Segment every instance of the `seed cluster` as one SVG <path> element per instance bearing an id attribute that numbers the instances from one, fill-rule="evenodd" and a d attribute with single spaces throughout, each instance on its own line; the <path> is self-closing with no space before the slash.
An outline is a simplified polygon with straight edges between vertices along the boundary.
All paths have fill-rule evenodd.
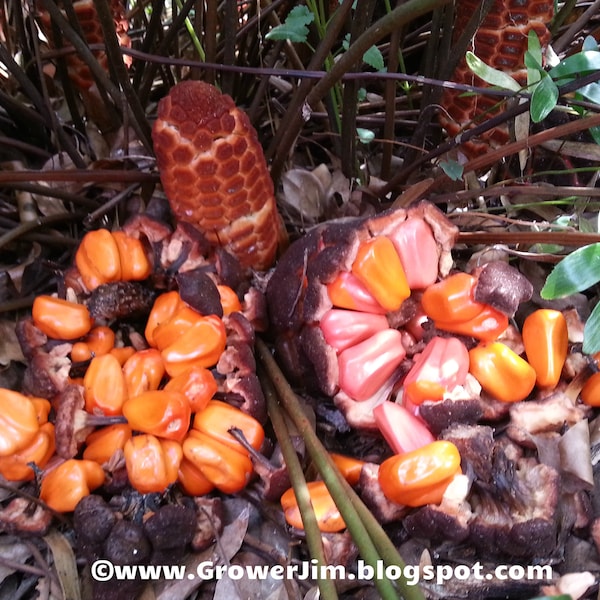
<path id="1" fill-rule="evenodd" d="M 68 279 L 80 289 L 77 296 L 71 288 L 69 299 L 43 294 L 34 300 L 31 319 L 20 322 L 17 331 L 25 353 L 30 357 L 28 394 L 0 389 L 3 419 L 0 425 L 0 473 L 9 481 L 30 481 L 41 473 L 40 498 L 60 513 L 73 511 L 81 499 L 123 471 L 126 481 L 140 493 L 161 493 L 176 482 L 188 495 L 204 495 L 214 489 L 232 493 L 242 490 L 254 472 L 248 449 L 228 432 L 234 427 L 256 453 L 260 450 L 265 435 L 258 419 L 225 401 L 241 382 L 254 378 L 253 363 L 247 359 L 253 340 L 253 328 L 243 315 L 247 302 L 213 272 L 209 277 L 205 270 L 214 258 L 193 252 L 190 240 L 185 246 L 181 259 L 164 252 L 181 265 L 179 290 L 161 291 L 156 287 L 164 278 L 160 248 L 182 247 L 177 233 L 169 234 L 150 219 L 142 219 L 124 231 L 94 230 L 83 236 Z M 98 312 L 91 301 L 95 294 L 123 285 L 136 286 L 131 290 L 157 289 L 136 332 L 121 321 L 121 314 L 130 319 L 135 313 L 116 305 L 111 317 L 107 301 Z M 142 230 L 161 238 L 152 251 Z M 186 302 L 190 290 L 202 290 L 194 298 L 195 307 Z M 261 409 L 256 407 L 255 415 L 263 419 Z M 134 309 L 136 303 L 131 301 L 127 309 Z M 261 402 L 255 391 L 254 402 Z"/>
<path id="2" fill-rule="evenodd" d="M 395 454 L 380 464 L 375 477 L 384 495 L 395 504 L 413 507 L 440 503 L 447 489 L 463 477 L 459 450 L 452 441 L 436 439 L 443 428 L 460 423 L 475 423 L 481 416 L 481 402 L 516 404 L 531 397 L 533 392 L 550 395 L 560 384 L 569 350 L 569 332 L 565 316 L 559 310 L 537 309 L 526 317 L 519 332 L 510 323 L 520 305 L 531 298 L 533 286 L 520 272 L 503 262 L 489 262 L 469 272 L 442 272 L 444 252 L 454 235 L 444 216 L 423 205 L 405 211 L 399 210 L 352 222 L 328 223 L 294 243 L 278 264 L 266 290 L 272 325 L 276 328 L 279 357 L 291 377 L 297 377 L 332 397 L 350 425 L 360 430 L 378 430 Z M 311 488 L 314 502 L 327 516 L 332 514 L 331 500 L 317 484 Z M 297 272 L 300 287 L 282 286 L 283 273 Z M 289 497 L 285 497 L 284 508 L 294 520 Z M 323 528 L 339 521 L 323 516 Z M 582 394 L 583 403 L 594 404 L 594 400 Z M 445 413 L 445 426 L 435 420 Z M 294 303 L 285 301 L 294 294 Z"/>

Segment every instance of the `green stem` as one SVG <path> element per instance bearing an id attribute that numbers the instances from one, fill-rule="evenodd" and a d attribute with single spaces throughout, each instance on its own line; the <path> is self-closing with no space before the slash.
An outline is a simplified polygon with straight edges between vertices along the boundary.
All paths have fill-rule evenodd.
<path id="1" fill-rule="evenodd" d="M 322 543 L 321 535 L 318 524 L 311 502 L 302 467 L 295 449 L 292 443 L 287 426 L 271 382 L 265 377 L 261 377 L 261 383 L 265 395 L 269 417 L 277 438 L 292 484 L 302 518 L 307 543 L 311 557 L 317 561 L 319 577 L 317 582 L 321 596 L 324 600 L 334 600 L 338 598 L 334 580 L 321 577 L 321 565 L 327 564 Z"/>
<path id="2" fill-rule="evenodd" d="M 185 26 L 201 61 L 206 61 L 206 55 L 201 43 L 197 36 L 192 23 L 190 19 L 186 15 L 185 20 Z M 181 11 L 183 7 L 181 0 L 176 0 L 177 7 Z"/>
<path id="3" fill-rule="evenodd" d="M 265 343 L 258 339 L 256 343 L 256 349 L 260 360 L 278 394 L 283 407 L 303 436 L 306 447 L 323 480 L 327 486 L 365 562 L 375 568 L 381 559 L 386 565 L 396 565 L 404 568 L 405 564 L 395 547 L 370 511 L 342 476 L 311 426 L 293 391 L 271 354 Z M 396 582 L 404 600 L 425 600 L 419 587 L 409 585 L 403 577 Z M 397 598 L 397 592 L 393 583 L 387 579 L 377 579 L 375 583 L 382 598 Z"/>
<path id="4" fill-rule="evenodd" d="M 278 165 L 276 172 L 271 167 L 271 173 L 277 181 L 287 157 L 279 154 L 283 145 L 287 151 L 291 149 L 301 129 L 302 124 L 291 135 L 287 130 L 297 114 L 303 124 L 304 107 L 307 96 L 315 83 L 309 79 L 304 79 L 300 84 L 289 102 L 286 112 L 270 144 L 266 154 L 267 160 L 273 160 L 273 165 Z M 343 0 L 342 4 L 338 7 L 329 23 L 327 34 L 316 49 L 306 71 L 320 70 L 326 61 L 344 26 L 354 0 Z M 329 86 L 326 91 L 319 99 L 329 91 Z"/>
<path id="5" fill-rule="evenodd" d="M 275 141 L 271 144 L 269 155 L 273 160 L 271 167 L 271 174 L 276 183 L 279 180 L 286 160 L 293 145 L 303 126 L 303 113 L 299 108 L 305 103 L 312 107 L 327 94 L 330 89 L 360 60 L 368 49 L 397 28 L 449 2 L 449 0 L 410 0 L 399 6 L 381 18 L 368 28 L 348 49 L 333 66 L 331 70 L 320 80 L 315 84 L 305 97 L 295 99 L 298 104 L 298 110 L 293 110 L 289 108 L 278 129 L 282 132 L 281 138 L 277 140 L 277 146 L 273 148 Z M 332 26 L 336 19 L 337 15 L 341 10 L 341 6 L 332 20 Z"/>

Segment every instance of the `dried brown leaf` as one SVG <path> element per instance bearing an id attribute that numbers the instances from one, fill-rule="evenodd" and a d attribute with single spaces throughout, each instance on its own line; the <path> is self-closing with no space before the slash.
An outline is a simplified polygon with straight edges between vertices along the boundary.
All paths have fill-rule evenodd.
<path id="1" fill-rule="evenodd" d="M 583 489 L 594 489 L 594 479 L 591 454 L 589 425 L 587 419 L 584 419 L 569 428 L 562 436 L 558 444 L 561 462 L 561 469 L 578 488 Z"/>
<path id="2" fill-rule="evenodd" d="M 79 583 L 79 579 L 75 555 L 71 546 L 63 534 L 60 533 L 56 530 L 51 530 L 44 538 L 52 553 L 55 568 L 65 600 L 81 600 L 81 593 Z"/>
<path id="3" fill-rule="evenodd" d="M 16 571 L 9 566 L 5 566 L 3 559 L 9 562 L 22 564 L 31 557 L 31 551 L 27 546 L 11 535 L 2 535 L 0 538 L 0 583 L 1 583 Z"/>
<path id="4" fill-rule="evenodd" d="M 282 205 L 286 208 L 305 225 L 315 224 L 329 217 L 335 216 L 337 205 L 334 197 L 338 196 L 342 205 L 350 200 L 350 183 L 340 170 L 329 171 L 326 165 L 322 164 L 311 171 L 298 168 L 290 170 L 282 176 L 283 193 L 279 199 Z"/>
<path id="5" fill-rule="evenodd" d="M 218 581 L 215 590 L 213 600 L 242 600 L 246 598 L 259 598 L 267 600 L 287 600 L 289 596 L 286 590 L 283 579 L 276 580 L 269 577 L 260 577 L 252 578 L 244 577 L 240 579 L 230 577 L 227 573 L 225 576 Z M 256 555 L 256 554 L 245 552 L 237 555 L 232 563 L 241 566 L 242 568 L 249 567 L 264 568 L 266 573 L 272 565 L 267 564 Z"/>
<path id="6" fill-rule="evenodd" d="M 326 182 L 314 172 L 301 169 L 292 169 L 282 176 L 283 194 L 281 200 L 286 207 L 295 211 L 303 222 L 312 224 L 317 222 L 324 216 L 327 211 L 326 205 L 328 196 L 327 191 L 330 182 Z"/>
<path id="7" fill-rule="evenodd" d="M 6 320 L 0 320 L 0 367 L 6 367 L 12 361 L 24 362 L 24 358 L 18 341 L 15 332 L 15 325 L 14 321 Z"/>

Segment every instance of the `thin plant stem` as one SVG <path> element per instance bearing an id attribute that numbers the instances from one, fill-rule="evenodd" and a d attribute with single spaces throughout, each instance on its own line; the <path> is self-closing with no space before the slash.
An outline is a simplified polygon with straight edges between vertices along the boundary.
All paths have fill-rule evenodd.
<path id="1" fill-rule="evenodd" d="M 72 222 L 80 222 L 84 216 L 80 213 L 62 213 L 57 215 L 52 215 L 26 222 L 22 224 L 10 231 L 0 236 L 0 249 L 17 239 L 24 234 L 47 225 L 55 223 Z"/>
<path id="2" fill-rule="evenodd" d="M 396 29 L 444 4 L 450 0 L 409 0 L 404 4 L 400 5 L 370 26 L 349 48 L 338 60 L 327 74 L 312 87 L 307 86 L 310 91 L 306 95 L 295 99 L 298 105 L 296 110 L 288 110 L 280 126 L 281 137 L 275 136 L 268 155 L 272 159 L 271 174 L 276 183 L 279 181 L 288 154 L 300 132 L 304 123 L 303 114 L 299 109 L 305 103 L 310 107 L 314 107 L 344 75 L 360 60 L 368 49 Z M 342 8 L 346 1 L 338 9 L 332 20 L 332 26 Z"/>
<path id="3" fill-rule="evenodd" d="M 56 121 L 57 117 L 48 107 L 40 93 L 8 51 L 4 45 L 0 43 L 0 62 L 4 64 L 14 77 L 34 105 L 36 109 L 43 117 L 48 127 L 52 128 L 55 132 L 60 145 L 66 152 L 77 167 L 83 168 L 85 165 L 75 146 L 71 140 L 66 134 L 62 127 L 57 126 Z"/>
<path id="4" fill-rule="evenodd" d="M 121 93 L 119 89 L 110 79 L 94 56 L 87 43 L 78 36 L 60 10 L 54 0 L 46 0 L 44 6 L 63 34 L 76 50 L 79 55 L 89 68 L 93 75 L 106 90 L 111 97 L 116 106 L 121 106 Z M 138 120 L 132 112 L 131 115 L 131 123 L 145 148 L 151 155 L 152 151 L 152 146 L 147 129 L 147 124 L 138 122 Z"/>
<path id="5" fill-rule="evenodd" d="M 156 51 L 154 56 L 168 55 L 168 50 L 171 45 L 176 39 L 180 28 L 185 21 L 196 0 L 187 0 L 182 8 L 177 14 Z M 149 61 L 142 78 L 139 88 L 139 95 L 142 105 L 146 104 L 153 84 L 156 72 L 160 65 L 154 62 Z"/>
<path id="6" fill-rule="evenodd" d="M 274 387 L 285 410 L 303 436 L 306 447 L 315 465 L 328 488 L 364 560 L 374 568 L 380 559 L 389 565 L 397 565 L 404 569 L 404 562 L 397 550 L 367 507 L 341 475 L 327 451 L 312 428 L 293 391 L 264 342 L 258 338 L 255 347 L 260 360 Z M 425 600 L 419 587 L 409 585 L 403 577 L 396 582 L 398 589 L 387 579 L 375 579 L 378 590 L 383 598 L 396 598 L 399 591 L 405 600 Z"/>
<path id="7" fill-rule="evenodd" d="M 303 109 L 307 96 L 316 84 L 308 79 L 303 79 L 290 101 L 286 112 L 273 139 L 266 152 L 267 160 L 272 159 L 271 174 L 277 183 L 280 174 L 289 152 L 300 132 L 304 120 Z M 318 69 L 324 64 L 340 32 L 345 24 L 346 18 L 353 4 L 353 0 L 344 0 L 338 8 L 330 22 L 327 34 L 323 39 L 316 50 L 307 68 L 308 71 Z M 290 133 L 288 129 L 296 119 L 300 119 L 300 126 Z M 332 86 L 328 86 L 318 100 L 322 99 Z"/>
<path id="8" fill-rule="evenodd" d="M 291 481 L 302 518 L 307 544 L 311 557 L 317 561 L 318 572 L 321 576 L 320 566 L 327 564 L 322 543 L 321 535 L 316 517 L 311 502 L 302 467 L 295 449 L 291 441 L 288 428 L 277 399 L 272 383 L 265 377 L 261 377 L 261 382 L 266 400 L 270 421 L 277 438 Z M 323 600 L 334 600 L 338 597 L 334 582 L 330 579 L 319 577 L 317 583 Z"/>
<path id="9" fill-rule="evenodd" d="M 341 122 L 345 125 L 339 129 L 341 136 L 341 154 L 342 170 L 347 178 L 352 179 L 358 175 L 358 168 L 356 160 L 356 127 L 359 81 L 355 80 L 345 83 L 343 91 Z M 354 11 L 350 35 L 349 46 L 351 46 L 371 21 L 375 5 L 374 0 L 359 0 Z M 357 70 L 361 63 L 356 63 L 352 70 Z M 338 89 L 338 84 L 332 89 Z"/>
<path id="10" fill-rule="evenodd" d="M 133 86 L 121 54 L 112 13 L 107 0 L 94 0 L 98 16 L 103 32 L 107 55 L 121 90 L 128 104 L 124 107 L 123 114 L 135 122 L 136 129 L 146 149 L 151 149 L 150 136 L 150 128 L 136 90 Z"/>
<path id="11" fill-rule="evenodd" d="M 184 23 L 187 31 L 199 57 L 202 62 L 206 59 L 206 54 L 201 42 L 195 32 L 194 27 L 189 17 L 186 16 Z M 183 6 L 181 0 L 176 0 L 177 5 L 180 11 Z"/>

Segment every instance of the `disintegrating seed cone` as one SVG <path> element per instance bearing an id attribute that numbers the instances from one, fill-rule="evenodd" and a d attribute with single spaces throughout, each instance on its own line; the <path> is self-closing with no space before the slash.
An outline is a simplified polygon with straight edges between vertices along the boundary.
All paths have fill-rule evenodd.
<path id="1" fill-rule="evenodd" d="M 273 185 L 257 135 L 246 114 L 237 108 L 230 97 L 222 94 L 214 86 L 198 81 L 187 81 L 176 85 L 160 103 L 152 134 L 159 172 L 166 195 L 177 218 L 198 226 L 211 242 L 223 246 L 236 256 L 244 266 L 262 270 L 271 266 L 276 256 L 278 246 L 285 234 L 277 211 Z"/>
<path id="2" fill-rule="evenodd" d="M 78 26 L 84 34 L 87 44 L 104 44 L 104 35 L 93 0 L 75 0 L 73 4 L 73 9 L 78 21 Z M 66 54 L 68 73 L 73 83 L 81 90 L 88 90 L 94 83 L 94 79 L 87 64 L 75 53 Z M 125 14 L 124 0 L 110 0 L 110 8 L 113 18 L 116 32 L 120 45 L 130 47 L 131 41 L 127 34 L 128 24 Z M 39 12 L 41 25 L 51 44 L 55 44 L 50 15 L 45 9 L 43 0 L 37 0 L 36 7 Z M 104 70 L 108 72 L 108 59 L 105 51 L 95 50 L 94 55 Z M 123 57 L 128 67 L 131 62 L 130 57 Z M 56 2 L 60 6 L 62 2 Z M 64 40 L 60 43 L 65 44 Z"/>
<path id="3" fill-rule="evenodd" d="M 527 81 L 527 70 L 524 63 L 524 57 L 528 47 L 528 33 L 533 30 L 537 35 L 543 48 L 549 43 L 550 33 L 547 27 L 553 16 L 553 2 L 546 0 L 531 0 L 527 2 L 507 2 L 496 0 L 474 36 L 469 49 L 488 66 L 505 72 L 524 86 Z M 498 115 L 506 107 L 499 97 L 480 94 L 466 94 L 461 90 L 445 88 L 441 104 L 445 109 L 439 113 L 439 120 L 450 136 L 455 136 L 479 124 L 484 120 Z M 461 145 L 461 150 L 470 158 L 485 154 L 490 148 L 497 148 L 511 141 L 507 125 L 501 125 Z M 470 18 L 480 7 L 480 2 L 468 0 L 456 3 L 456 16 L 453 30 L 455 43 L 463 32 Z M 463 56 L 450 80 L 457 83 L 482 87 L 489 86 L 470 70 Z"/>

